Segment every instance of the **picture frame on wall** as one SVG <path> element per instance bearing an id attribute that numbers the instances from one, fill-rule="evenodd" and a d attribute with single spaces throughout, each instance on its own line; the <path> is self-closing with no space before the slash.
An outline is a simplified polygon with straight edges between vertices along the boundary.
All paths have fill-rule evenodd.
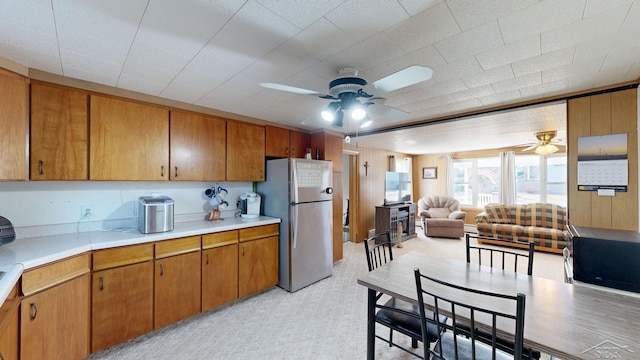
<path id="1" fill-rule="evenodd" d="M 422 174 L 423 179 L 437 179 L 437 167 L 423 167 L 423 176 Z"/>

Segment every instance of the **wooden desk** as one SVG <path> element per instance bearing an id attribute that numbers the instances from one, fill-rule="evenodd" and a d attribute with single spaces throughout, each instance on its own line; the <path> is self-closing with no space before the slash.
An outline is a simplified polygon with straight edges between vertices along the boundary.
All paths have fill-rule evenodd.
<path id="1" fill-rule="evenodd" d="M 412 251 L 379 268 L 360 277 L 358 283 L 368 287 L 368 359 L 374 359 L 375 324 L 374 319 L 376 292 L 381 292 L 417 304 L 417 297 L 413 269 L 417 267 L 425 274 L 458 285 L 506 294 L 515 294 L 519 292 L 526 294 L 525 346 L 565 359 L 601 359 L 605 358 L 636 359 L 640 354 L 640 348 L 638 327 L 640 323 L 640 297 L 580 286 L 576 286 L 533 276 L 528 276 L 454 260 L 439 258 Z M 511 333 L 514 329 L 500 329 Z"/>

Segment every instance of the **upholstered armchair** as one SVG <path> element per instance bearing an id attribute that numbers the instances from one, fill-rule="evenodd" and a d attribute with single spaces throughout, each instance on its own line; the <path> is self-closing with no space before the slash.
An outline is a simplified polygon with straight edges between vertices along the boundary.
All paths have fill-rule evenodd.
<path id="1" fill-rule="evenodd" d="M 418 215 L 421 220 L 423 229 L 425 236 L 437 237 L 460 238 L 464 236 L 464 228 L 466 212 L 461 211 L 459 201 L 454 198 L 446 196 L 427 196 L 419 199 L 418 204 Z"/>

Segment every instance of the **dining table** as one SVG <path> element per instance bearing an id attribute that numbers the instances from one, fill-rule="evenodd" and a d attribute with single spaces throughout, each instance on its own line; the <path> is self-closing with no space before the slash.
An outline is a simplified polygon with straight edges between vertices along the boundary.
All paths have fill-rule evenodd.
<path id="1" fill-rule="evenodd" d="M 522 293 L 526 295 L 524 331 L 524 346 L 563 359 L 640 359 L 640 295 L 579 284 L 569 284 L 559 281 L 494 268 L 415 251 L 411 251 L 358 278 L 357 283 L 368 288 L 367 331 L 367 359 L 375 359 L 375 328 L 376 294 L 381 293 L 416 304 L 417 298 L 414 269 L 419 269 L 422 274 L 450 283 L 469 288 L 511 295 Z M 513 334 L 513 328 L 498 329 L 506 334 Z"/>

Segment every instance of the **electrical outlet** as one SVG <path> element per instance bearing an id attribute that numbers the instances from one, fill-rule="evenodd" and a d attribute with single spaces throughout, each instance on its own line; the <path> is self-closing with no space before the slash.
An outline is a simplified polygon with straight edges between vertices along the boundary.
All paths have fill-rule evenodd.
<path id="1" fill-rule="evenodd" d="M 375 235 L 375 229 L 369 229 L 368 233 L 368 237 L 371 237 Z"/>
<path id="2" fill-rule="evenodd" d="M 95 214 L 95 210 L 94 205 L 90 204 L 91 205 L 81 205 L 81 213 L 80 217 L 83 219 L 87 219 L 93 217 Z"/>

